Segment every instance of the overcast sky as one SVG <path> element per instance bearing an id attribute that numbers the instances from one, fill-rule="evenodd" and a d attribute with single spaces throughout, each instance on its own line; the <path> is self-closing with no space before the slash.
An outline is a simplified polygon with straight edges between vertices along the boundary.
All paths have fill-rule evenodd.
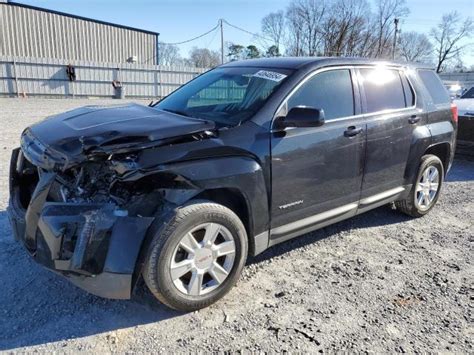
<path id="1" fill-rule="evenodd" d="M 290 0 L 135 0 L 32 0 L 15 0 L 19 2 L 55 10 L 130 26 L 137 27 L 161 33 L 160 39 L 165 42 L 178 42 L 186 40 L 205 32 L 215 26 L 220 17 L 235 25 L 252 32 L 260 32 L 260 19 L 270 12 L 286 8 Z M 429 33 L 430 29 L 438 23 L 443 13 L 456 10 L 464 16 L 474 17 L 474 0 L 407 0 L 410 13 L 401 25 L 401 31 L 415 30 L 419 32 Z M 196 41 L 179 46 L 182 56 L 187 56 L 190 49 L 194 46 L 220 49 L 220 35 L 218 31 L 214 32 Z M 248 45 L 255 41 L 252 36 L 232 28 L 226 27 L 224 35 L 226 41 Z M 474 65 L 474 45 L 463 54 L 463 60 L 466 66 Z M 474 43 L 474 36 L 469 42 Z"/>

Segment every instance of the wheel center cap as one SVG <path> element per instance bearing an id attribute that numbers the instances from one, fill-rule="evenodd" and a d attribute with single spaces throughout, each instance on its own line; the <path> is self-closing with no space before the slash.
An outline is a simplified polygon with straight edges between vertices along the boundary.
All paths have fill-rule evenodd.
<path id="1" fill-rule="evenodd" d="M 213 261 L 213 257 L 212 252 L 210 249 L 204 248 L 200 248 L 202 249 L 198 249 L 195 253 L 194 261 L 197 268 L 204 269 L 208 268 L 212 265 Z"/>

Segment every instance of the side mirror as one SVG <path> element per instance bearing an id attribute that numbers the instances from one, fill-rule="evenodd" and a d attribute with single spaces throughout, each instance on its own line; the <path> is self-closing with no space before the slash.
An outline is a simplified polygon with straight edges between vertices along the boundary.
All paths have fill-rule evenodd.
<path id="1" fill-rule="evenodd" d="M 293 107 L 283 119 L 282 123 L 284 127 L 317 127 L 323 125 L 325 121 L 325 117 L 324 110 L 305 106 L 296 106 L 298 107 Z"/>

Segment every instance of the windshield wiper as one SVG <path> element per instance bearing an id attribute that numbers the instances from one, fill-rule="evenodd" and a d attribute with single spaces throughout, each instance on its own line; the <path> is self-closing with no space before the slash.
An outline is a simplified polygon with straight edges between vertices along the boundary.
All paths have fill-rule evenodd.
<path id="1" fill-rule="evenodd" d="M 165 109 L 167 108 L 161 110 L 169 112 L 183 116 L 188 117 L 197 118 L 184 111 L 179 110 Z"/>

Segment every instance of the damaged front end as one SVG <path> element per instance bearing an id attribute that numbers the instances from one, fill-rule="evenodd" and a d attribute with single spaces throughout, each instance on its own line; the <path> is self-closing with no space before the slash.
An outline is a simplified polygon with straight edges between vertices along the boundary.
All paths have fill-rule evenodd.
<path id="1" fill-rule="evenodd" d="M 130 298 L 134 281 L 134 271 L 144 238 L 158 208 L 162 205 L 160 193 L 156 191 L 147 191 L 146 187 L 139 185 L 135 187 L 119 183 L 110 160 L 88 161 L 63 171 L 59 169 L 47 170 L 32 164 L 38 157 L 29 156 L 26 160 L 22 150 L 16 148 L 12 155 L 10 171 L 10 202 L 8 210 L 15 237 L 22 242 L 33 258 L 39 263 L 63 275 L 75 284 L 91 293 L 104 297 L 121 299 Z"/>
<path id="2" fill-rule="evenodd" d="M 140 270 L 137 266 L 148 229 L 157 216 L 161 216 L 176 205 L 199 192 L 190 182 L 166 171 L 165 164 L 196 158 L 187 146 L 199 142 L 204 152 L 213 144 L 210 138 L 214 136 L 214 123 L 181 116 L 137 105 L 106 109 L 87 107 L 48 118 L 26 129 L 21 136 L 21 147 L 13 151 L 10 170 L 10 200 L 8 212 L 16 239 L 20 240 L 35 260 L 48 268 L 60 273 L 77 285 L 93 294 L 109 298 L 129 298 Z"/>

